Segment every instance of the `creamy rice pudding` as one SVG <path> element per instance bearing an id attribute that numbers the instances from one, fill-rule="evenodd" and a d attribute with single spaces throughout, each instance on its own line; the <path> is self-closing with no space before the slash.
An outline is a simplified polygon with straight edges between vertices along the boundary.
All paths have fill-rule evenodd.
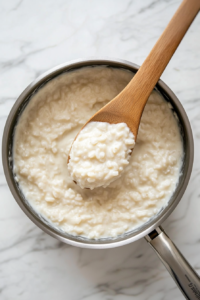
<path id="1" fill-rule="evenodd" d="M 113 98 L 126 86 L 134 75 L 129 71 L 107 67 L 86 67 L 78 70 L 65 73 L 55 78 L 46 84 L 33 96 L 20 117 L 15 130 L 14 147 L 13 151 L 14 161 L 14 174 L 24 195 L 34 208 L 53 223 L 69 233 L 75 235 L 81 235 L 93 239 L 105 237 L 113 237 L 133 229 L 141 225 L 157 214 L 162 207 L 166 206 L 177 185 L 182 164 L 183 150 L 182 140 L 178 124 L 169 105 L 158 91 L 153 91 L 148 101 L 143 113 L 136 143 L 132 154 L 129 159 L 129 164 L 125 166 L 121 177 L 112 182 L 105 188 L 101 187 L 93 189 L 83 189 L 73 182 L 67 166 L 68 155 L 72 142 L 81 128 L 92 115 Z"/>

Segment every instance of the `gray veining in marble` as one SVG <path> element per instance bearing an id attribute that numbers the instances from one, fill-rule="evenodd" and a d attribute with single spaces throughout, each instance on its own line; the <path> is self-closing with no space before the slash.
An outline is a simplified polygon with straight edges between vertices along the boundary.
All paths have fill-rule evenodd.
<path id="1" fill-rule="evenodd" d="M 176 0 L 81 0 L 42 0 L 0 0 L 0 132 L 1 138 L 6 118 L 17 97 L 26 86 L 41 73 L 54 66 L 63 62 L 82 57 L 86 58 L 90 56 L 105 56 L 124 59 L 141 64 L 164 29 L 180 2 Z M 2 164 L 0 166 L 0 300 L 51 300 L 55 299 L 64 300 L 112 300 L 145 299 L 152 300 L 183 299 L 182 295 L 162 264 L 144 240 L 140 240 L 124 247 L 106 250 L 96 250 L 80 249 L 63 244 L 45 234 L 28 219 L 15 202 L 7 186 L 3 173 Z M 162 77 L 179 98 L 186 110 L 193 129 L 195 145 L 195 155 L 194 166 L 191 179 L 185 195 L 176 209 L 164 224 L 164 228 L 200 275 L 200 111 L 200 15 L 198 15 L 168 66 Z"/>

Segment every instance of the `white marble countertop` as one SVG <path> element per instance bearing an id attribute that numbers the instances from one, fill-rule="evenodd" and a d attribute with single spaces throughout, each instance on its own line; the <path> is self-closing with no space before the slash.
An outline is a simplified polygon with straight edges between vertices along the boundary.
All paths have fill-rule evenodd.
<path id="1" fill-rule="evenodd" d="M 124 59 L 141 64 L 160 35 L 181 1 L 169 0 L 100 0 L 83 0 L 46 0 L 42 1 L 34 0 L 7 0 L 0 3 L 0 130 L 1 137 L 7 116 L 17 97 L 26 86 L 41 73 L 58 64 L 82 57 L 86 58 L 92 56 L 105 56 Z M 95 250 L 81 249 L 63 244 L 44 233 L 31 222 L 18 206 L 12 196 L 6 183 L 1 162 L 0 172 L 0 300 L 31 300 L 35 299 L 48 300 L 58 299 L 80 300 L 145 299 L 152 300 L 183 299 L 182 295 L 158 258 L 143 239 L 123 247 L 106 250 Z M 187 189 L 179 205 L 163 225 L 166 231 L 178 246 L 194 268 L 200 273 L 200 157 L 199 153 L 200 143 L 200 13 L 196 18 L 163 75 L 162 78 L 176 94 L 182 103 L 187 113 L 192 126 L 195 144 L 195 158 L 192 176 Z"/>

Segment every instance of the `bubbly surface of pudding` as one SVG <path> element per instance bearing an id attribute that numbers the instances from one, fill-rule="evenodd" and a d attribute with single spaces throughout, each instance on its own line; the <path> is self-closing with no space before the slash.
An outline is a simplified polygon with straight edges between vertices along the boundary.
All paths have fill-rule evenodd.
<path id="1" fill-rule="evenodd" d="M 133 73 L 125 70 L 107 67 L 86 67 L 77 70 L 62 74 L 47 83 L 35 93 L 21 115 L 15 130 L 13 154 L 14 162 L 14 174 L 25 197 L 37 211 L 63 230 L 73 235 L 80 235 L 92 239 L 107 237 L 113 237 L 133 229 L 143 224 L 158 213 L 162 207 L 166 206 L 175 189 L 178 182 L 182 164 L 183 150 L 182 139 L 177 121 L 169 104 L 158 91 L 153 91 L 146 105 L 143 113 L 136 143 L 128 164 L 121 177 L 111 183 L 105 188 L 100 187 L 93 190 L 80 188 L 72 179 L 69 173 L 67 164 L 70 147 L 75 137 L 81 128 L 92 115 L 117 95 L 131 80 Z"/>

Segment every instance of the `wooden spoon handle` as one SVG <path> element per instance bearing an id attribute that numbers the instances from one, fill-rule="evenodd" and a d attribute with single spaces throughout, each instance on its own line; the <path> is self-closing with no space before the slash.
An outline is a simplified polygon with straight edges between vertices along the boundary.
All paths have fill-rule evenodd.
<path id="1" fill-rule="evenodd" d="M 146 97 L 143 96 L 142 98 L 148 98 L 150 94 L 160 77 L 181 41 L 188 29 L 198 12 L 200 8 L 200 0 L 184 0 L 176 12 L 166 28 L 160 37 L 148 56 L 142 65 L 130 86 L 132 90 L 134 87 L 134 94 L 138 93 L 140 95 L 141 93 L 146 95 Z M 142 86 L 137 84 L 138 80 Z M 145 105 L 145 99 L 144 102 Z"/>
<path id="2" fill-rule="evenodd" d="M 200 8 L 200 0 L 184 0 L 180 6 L 157 42 L 135 76 L 123 91 L 114 99 L 116 101 L 108 103 L 107 113 L 110 110 L 113 115 L 114 123 L 123 116 L 126 122 L 136 137 L 142 113 L 147 100 L 160 77 L 174 53 Z M 134 119 L 130 118 L 131 114 L 138 117 Z M 120 116 L 117 115 L 120 110 Z"/>

